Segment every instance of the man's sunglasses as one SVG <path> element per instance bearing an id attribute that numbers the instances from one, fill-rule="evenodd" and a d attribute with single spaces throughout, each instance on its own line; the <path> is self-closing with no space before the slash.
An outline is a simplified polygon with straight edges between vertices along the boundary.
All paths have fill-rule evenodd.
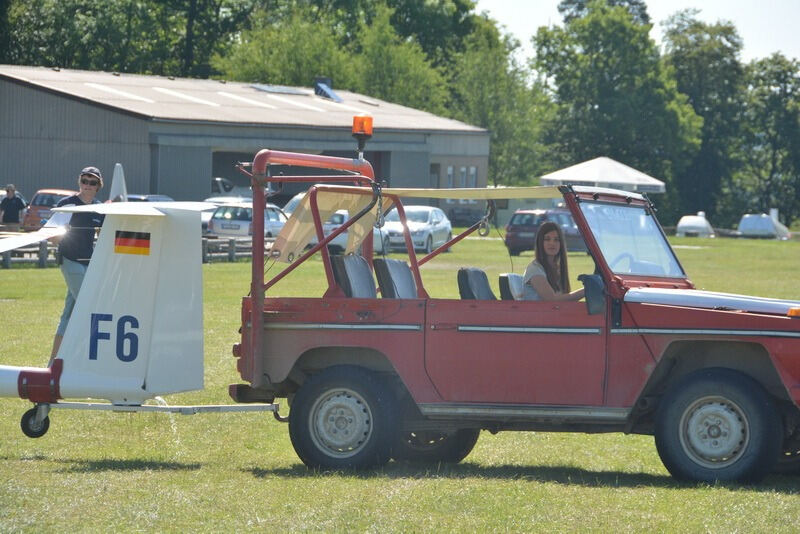
<path id="1" fill-rule="evenodd" d="M 80 178 L 80 183 L 84 185 L 94 186 L 98 186 L 100 181 L 96 180 L 92 180 L 85 178 Z"/>

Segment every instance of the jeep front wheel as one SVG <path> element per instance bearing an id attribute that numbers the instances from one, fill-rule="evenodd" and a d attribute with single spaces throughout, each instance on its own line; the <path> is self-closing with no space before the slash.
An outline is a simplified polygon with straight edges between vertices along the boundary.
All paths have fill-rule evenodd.
<path id="1" fill-rule="evenodd" d="M 476 444 L 481 430 L 475 429 L 460 429 L 453 432 L 428 431 L 400 432 L 395 442 L 392 455 L 395 460 L 424 463 L 457 463 L 464 459 L 472 450 Z"/>
<path id="2" fill-rule="evenodd" d="M 655 440 L 659 455 L 671 475 L 678 480 L 755 482 L 764 477 L 774 466 L 781 448 L 782 426 L 775 406 L 759 384 L 743 374 L 728 369 L 715 368 L 701 370 L 689 375 L 665 394 L 659 406 L 656 418 Z"/>
<path id="3" fill-rule="evenodd" d="M 334 366 L 314 375 L 305 382 L 294 397 L 289 417 L 289 431 L 292 444 L 300 459 L 309 467 L 327 469 L 362 469 L 385 464 L 390 456 L 392 429 L 392 399 L 380 382 L 378 377 L 363 368 L 352 366 Z"/>

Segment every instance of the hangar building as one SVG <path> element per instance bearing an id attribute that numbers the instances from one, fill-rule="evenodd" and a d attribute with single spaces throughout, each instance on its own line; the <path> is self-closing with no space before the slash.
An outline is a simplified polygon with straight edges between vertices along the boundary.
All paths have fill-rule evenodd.
<path id="1" fill-rule="evenodd" d="M 99 167 L 109 183 L 115 163 L 123 164 L 129 193 L 162 193 L 179 200 L 200 200 L 211 195 L 212 177 L 224 177 L 243 187 L 249 183 L 233 166 L 239 161 L 251 161 L 260 148 L 353 157 L 357 143 L 349 136 L 353 114 L 368 114 L 374 118 L 374 138 L 368 142 L 365 157 L 374 165 L 377 177 L 396 187 L 486 187 L 490 132 L 464 123 L 347 91 L 332 89 L 328 80 L 309 88 L 36 67 L 0 65 L 0 183 L 13 182 L 29 198 L 40 187 L 74 188 L 79 169 L 91 164 Z M 477 209 L 444 201 L 445 211 Z"/>

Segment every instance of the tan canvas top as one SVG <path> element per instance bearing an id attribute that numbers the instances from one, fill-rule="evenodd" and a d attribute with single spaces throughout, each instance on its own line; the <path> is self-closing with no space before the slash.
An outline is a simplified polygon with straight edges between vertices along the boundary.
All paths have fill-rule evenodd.
<path id="1" fill-rule="evenodd" d="M 505 188 L 422 189 L 408 188 L 383 188 L 380 210 L 385 211 L 391 207 L 392 203 L 388 196 L 408 198 L 466 199 L 481 200 L 519 198 L 557 198 L 562 196 L 557 187 L 511 187 Z M 300 256 L 315 234 L 311 204 L 311 195 L 305 195 L 275 240 L 272 249 L 272 257 L 278 261 L 290 263 Z M 323 222 L 327 220 L 338 210 L 347 210 L 351 218 L 372 201 L 372 189 L 363 187 L 333 186 L 319 185 L 317 189 L 316 199 L 320 218 Z M 377 203 L 369 212 L 348 228 L 348 240 L 345 253 L 351 253 L 358 249 L 364 239 L 371 234 L 379 211 Z"/>

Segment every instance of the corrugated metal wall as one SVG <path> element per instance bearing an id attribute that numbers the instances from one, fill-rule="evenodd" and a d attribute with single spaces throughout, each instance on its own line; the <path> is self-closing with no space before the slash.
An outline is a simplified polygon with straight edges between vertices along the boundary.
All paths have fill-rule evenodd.
<path id="1" fill-rule="evenodd" d="M 78 175 L 83 166 L 94 165 L 101 169 L 108 189 L 115 162 L 123 163 L 129 192 L 145 192 L 149 184 L 150 169 L 149 146 L 147 142 L 147 121 L 83 103 L 47 92 L 0 79 L 0 182 L 14 182 L 29 200 L 36 190 L 45 187 L 59 187 L 75 189 Z M 107 188 L 99 197 L 106 199 Z"/>

